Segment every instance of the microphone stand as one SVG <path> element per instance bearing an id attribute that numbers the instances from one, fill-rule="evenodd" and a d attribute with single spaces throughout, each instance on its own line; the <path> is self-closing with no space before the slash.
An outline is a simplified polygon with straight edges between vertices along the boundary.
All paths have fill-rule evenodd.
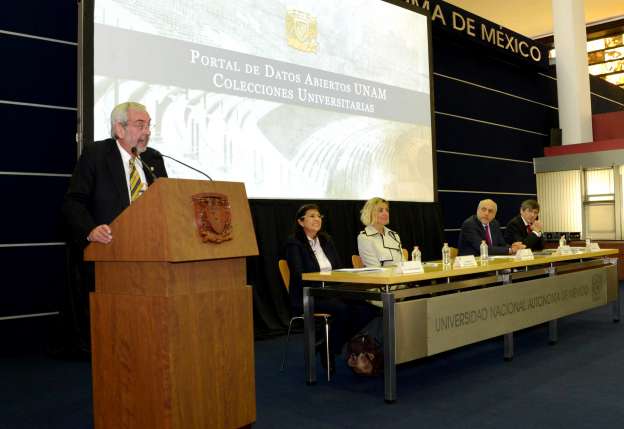
<path id="1" fill-rule="evenodd" d="M 162 157 L 170 159 L 196 172 L 197 172 L 207 178 L 208 180 L 213 181 L 213 180 L 209 175 L 202 171 L 189 165 L 170 156 L 161 153 L 157 151 L 157 154 L 161 156 Z"/>

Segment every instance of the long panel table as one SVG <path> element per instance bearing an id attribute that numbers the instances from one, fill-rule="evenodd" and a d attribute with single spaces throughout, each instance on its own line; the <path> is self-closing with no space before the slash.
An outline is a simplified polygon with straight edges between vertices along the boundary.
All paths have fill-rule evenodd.
<path id="1" fill-rule="evenodd" d="M 384 396 L 385 402 L 394 402 L 396 398 L 396 365 L 402 363 L 498 336 L 504 336 L 504 359 L 513 359 L 513 331 L 549 322 L 549 342 L 557 342 L 557 319 L 565 316 L 612 303 L 614 321 L 620 320 L 620 303 L 617 270 L 617 250 L 605 249 L 592 252 L 583 251 L 565 255 L 535 255 L 534 260 L 516 260 L 512 257 L 492 259 L 485 264 L 467 268 L 451 268 L 425 262 L 424 273 L 414 274 L 398 273 L 396 268 L 390 267 L 374 272 L 333 272 L 303 274 L 303 280 L 321 282 L 321 287 L 304 287 L 304 330 L 306 382 L 313 385 L 316 381 L 314 316 L 314 297 L 336 297 L 366 300 L 381 301 L 383 309 Z"/>

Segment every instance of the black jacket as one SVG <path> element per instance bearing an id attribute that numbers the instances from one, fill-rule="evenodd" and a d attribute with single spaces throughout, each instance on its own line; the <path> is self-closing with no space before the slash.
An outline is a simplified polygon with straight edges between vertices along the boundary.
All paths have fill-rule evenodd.
<path id="1" fill-rule="evenodd" d="M 69 229 L 70 238 L 73 243 L 84 247 L 88 243 L 86 239 L 91 230 L 95 227 L 102 224 L 108 224 L 124 210 L 130 203 L 125 172 L 120 153 L 115 140 L 108 139 L 85 146 L 73 173 L 68 190 L 65 196 L 62 210 L 64 218 Z M 152 176 L 148 170 L 146 164 L 154 168 L 153 173 L 158 177 L 168 177 L 162 157 L 154 150 L 148 147 L 141 157 L 144 161 L 143 167 L 149 186 L 153 181 Z"/>
<path id="2" fill-rule="evenodd" d="M 286 246 L 286 257 L 290 272 L 290 283 L 289 290 L 292 314 L 298 315 L 303 312 L 303 286 L 313 287 L 320 286 L 317 282 L 303 282 L 301 274 L 311 272 L 320 272 L 320 267 L 309 243 L 301 241 L 292 235 L 287 241 Z M 331 264 L 333 269 L 341 268 L 342 264 L 332 240 L 328 235 L 321 233 L 319 236 L 319 241 L 324 252 Z"/>
<path id="3" fill-rule="evenodd" d="M 480 245 L 482 240 L 486 240 L 485 235 L 485 230 L 482 224 L 475 214 L 465 220 L 462 226 L 458 242 L 458 255 L 473 255 L 478 256 L 480 253 Z M 493 220 L 489 223 L 492 245 L 487 247 L 489 255 L 505 255 L 509 254 L 509 247 L 505 241 L 498 222 L 499 221 Z"/>
<path id="4" fill-rule="evenodd" d="M 529 233 L 520 215 L 518 215 L 511 220 L 510 220 L 506 227 L 505 235 L 505 240 L 510 244 L 516 242 L 521 242 L 526 245 L 527 248 L 534 250 L 540 250 L 544 249 L 543 236 L 539 237 L 533 233 Z"/>

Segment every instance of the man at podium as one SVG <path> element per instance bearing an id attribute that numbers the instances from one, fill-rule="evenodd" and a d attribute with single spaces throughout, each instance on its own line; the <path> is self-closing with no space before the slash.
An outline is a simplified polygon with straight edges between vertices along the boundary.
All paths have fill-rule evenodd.
<path id="1" fill-rule="evenodd" d="M 63 213 L 68 224 L 72 240 L 85 247 L 88 241 L 109 243 L 113 236 L 108 224 L 132 202 L 138 198 L 157 177 L 166 177 L 167 175 L 162 157 L 148 146 L 151 130 L 151 119 L 144 105 L 133 102 L 126 102 L 115 107 L 111 114 L 111 138 L 86 145 L 75 168 L 63 206 Z"/>
<path id="2" fill-rule="evenodd" d="M 69 305 L 73 312 L 73 328 L 80 344 L 78 346 L 81 351 L 89 351 L 89 329 L 88 292 L 93 290 L 94 284 L 93 266 L 82 262 L 82 253 L 88 242 L 93 241 L 106 244 L 113 240 L 114 233 L 109 226 L 110 222 L 142 194 L 157 177 L 168 177 L 162 158 L 158 152 L 148 147 L 151 130 L 151 119 L 144 105 L 134 102 L 125 102 L 115 107 L 111 114 L 111 138 L 86 145 L 77 163 L 64 199 L 62 211 L 68 228 L 71 275 L 69 281 L 72 291 Z"/>

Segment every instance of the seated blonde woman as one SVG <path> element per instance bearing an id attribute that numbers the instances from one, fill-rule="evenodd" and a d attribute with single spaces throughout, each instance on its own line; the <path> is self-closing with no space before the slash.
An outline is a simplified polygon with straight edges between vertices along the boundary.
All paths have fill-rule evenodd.
<path id="1" fill-rule="evenodd" d="M 357 238 L 358 246 L 358 252 L 365 266 L 368 267 L 391 266 L 396 265 L 402 261 L 402 249 L 400 237 L 397 233 L 386 226 L 389 222 L 389 205 L 387 201 L 378 197 L 374 197 L 366 202 L 361 211 L 360 221 L 365 225 L 365 229 L 361 231 Z"/>

